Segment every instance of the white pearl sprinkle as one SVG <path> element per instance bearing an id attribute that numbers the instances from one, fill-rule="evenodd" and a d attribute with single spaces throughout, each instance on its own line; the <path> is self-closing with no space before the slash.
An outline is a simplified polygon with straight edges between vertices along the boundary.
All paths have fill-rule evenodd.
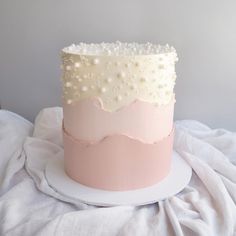
<path id="1" fill-rule="evenodd" d="M 119 94 L 116 98 L 117 101 L 121 101 L 122 100 L 122 96 L 120 95 Z"/>
<path id="2" fill-rule="evenodd" d="M 109 83 L 113 82 L 112 81 L 112 78 L 109 77 L 109 79 L 108 77 L 106 81 Z"/>
<path id="3" fill-rule="evenodd" d="M 67 104 L 71 104 L 72 102 L 71 98 L 70 100 L 69 98 L 67 101 Z"/>
<path id="4" fill-rule="evenodd" d="M 66 68 L 67 71 L 70 71 L 71 70 L 71 66 L 67 65 Z"/>
<path id="5" fill-rule="evenodd" d="M 66 82 L 65 86 L 67 87 L 71 87 L 72 85 L 72 83 L 70 82 Z"/>
<path id="6" fill-rule="evenodd" d="M 78 62 L 77 62 L 73 65 L 77 68 L 78 68 L 82 65 Z"/>
<path id="7" fill-rule="evenodd" d="M 117 42 L 113 43 L 109 43 L 93 44 L 89 44 L 81 43 L 78 45 L 72 45 L 66 48 L 66 50 L 71 51 L 78 52 L 76 53 L 83 54 L 90 53 L 92 52 L 96 54 L 101 52 L 105 55 L 127 55 L 156 54 L 170 52 L 176 57 L 176 52 L 174 48 L 169 46 L 169 45 L 164 46 L 156 45 L 149 43 L 144 44 L 130 43 L 126 43 Z"/>
<path id="8" fill-rule="evenodd" d="M 98 58 L 94 58 L 93 61 L 94 66 L 95 65 L 99 64 L 99 62 L 100 62 Z"/>
<path id="9" fill-rule="evenodd" d="M 104 93 L 108 90 L 104 87 L 102 87 L 101 90 L 102 93 Z"/>
<path id="10" fill-rule="evenodd" d="M 81 89 L 82 92 L 86 92 L 88 89 L 88 87 L 86 86 L 82 86 Z"/>

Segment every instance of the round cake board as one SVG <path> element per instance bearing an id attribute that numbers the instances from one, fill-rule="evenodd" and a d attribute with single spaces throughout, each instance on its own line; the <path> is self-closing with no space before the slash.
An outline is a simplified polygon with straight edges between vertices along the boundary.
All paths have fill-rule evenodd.
<path id="1" fill-rule="evenodd" d="M 144 188 L 135 190 L 123 191 L 109 191 L 97 189 L 85 186 L 73 180 L 65 173 L 64 168 L 63 156 L 56 158 L 49 162 L 46 168 L 46 177 L 49 184 L 54 190 L 67 197 L 78 200 L 87 204 L 99 206 L 107 206 L 130 205 L 142 205 L 154 203 L 165 199 L 176 194 L 182 190 L 189 182 L 191 178 L 192 172 L 191 168 L 181 157 L 178 153 L 174 151 L 173 153 L 172 164 L 170 172 L 164 179 L 156 184 L 149 187 Z"/>

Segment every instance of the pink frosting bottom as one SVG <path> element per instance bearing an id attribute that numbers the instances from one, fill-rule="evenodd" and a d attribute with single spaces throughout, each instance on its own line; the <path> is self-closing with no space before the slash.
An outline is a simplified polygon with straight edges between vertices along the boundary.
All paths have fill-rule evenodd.
<path id="1" fill-rule="evenodd" d="M 173 137 L 174 129 L 169 135 L 157 143 L 151 144 L 147 144 L 124 135 L 117 135 L 109 136 L 95 143 L 93 143 L 77 140 L 72 137 L 63 129 L 64 136 L 65 168 L 66 172 L 71 178 L 80 183 L 87 186 L 99 189 L 119 191 L 130 190 L 146 187 L 155 184 L 163 179 L 169 173 L 171 165 L 171 160 L 173 144 Z"/>

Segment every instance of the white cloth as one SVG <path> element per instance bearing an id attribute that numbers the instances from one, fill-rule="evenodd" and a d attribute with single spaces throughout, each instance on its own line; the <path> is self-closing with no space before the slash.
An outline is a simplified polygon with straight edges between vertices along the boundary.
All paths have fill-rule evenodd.
<path id="1" fill-rule="evenodd" d="M 0 235 L 12 236 L 21 235 L 25 236 L 32 235 L 38 236 L 63 235 L 110 235 L 169 235 L 186 235 L 227 236 L 236 235 L 236 134 L 222 129 L 213 130 L 197 121 L 178 121 L 174 124 L 176 128 L 175 139 L 175 149 L 192 167 L 194 172 L 191 181 L 187 187 L 177 195 L 158 203 L 137 207 L 130 206 L 112 207 L 93 207 L 61 196 L 50 187 L 46 181 L 44 172 L 47 161 L 63 149 L 61 131 L 62 112 L 61 108 L 48 108 L 41 111 L 37 117 L 34 126 L 23 118 L 13 113 L 5 111 L 0 111 Z"/>

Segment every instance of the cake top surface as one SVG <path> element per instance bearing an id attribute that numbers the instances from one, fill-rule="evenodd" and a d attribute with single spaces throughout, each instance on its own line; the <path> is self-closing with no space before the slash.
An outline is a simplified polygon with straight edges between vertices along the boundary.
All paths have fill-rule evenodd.
<path id="1" fill-rule="evenodd" d="M 154 55 L 172 53 L 176 54 L 176 51 L 174 47 L 170 46 L 167 43 L 165 46 L 157 44 L 147 43 L 125 43 L 117 41 L 118 42 L 110 43 L 104 43 L 95 44 L 93 43 L 89 44 L 85 43 L 81 43 L 77 45 L 73 44 L 71 46 L 65 47 L 62 51 L 65 53 L 90 56 L 135 56 Z"/>

